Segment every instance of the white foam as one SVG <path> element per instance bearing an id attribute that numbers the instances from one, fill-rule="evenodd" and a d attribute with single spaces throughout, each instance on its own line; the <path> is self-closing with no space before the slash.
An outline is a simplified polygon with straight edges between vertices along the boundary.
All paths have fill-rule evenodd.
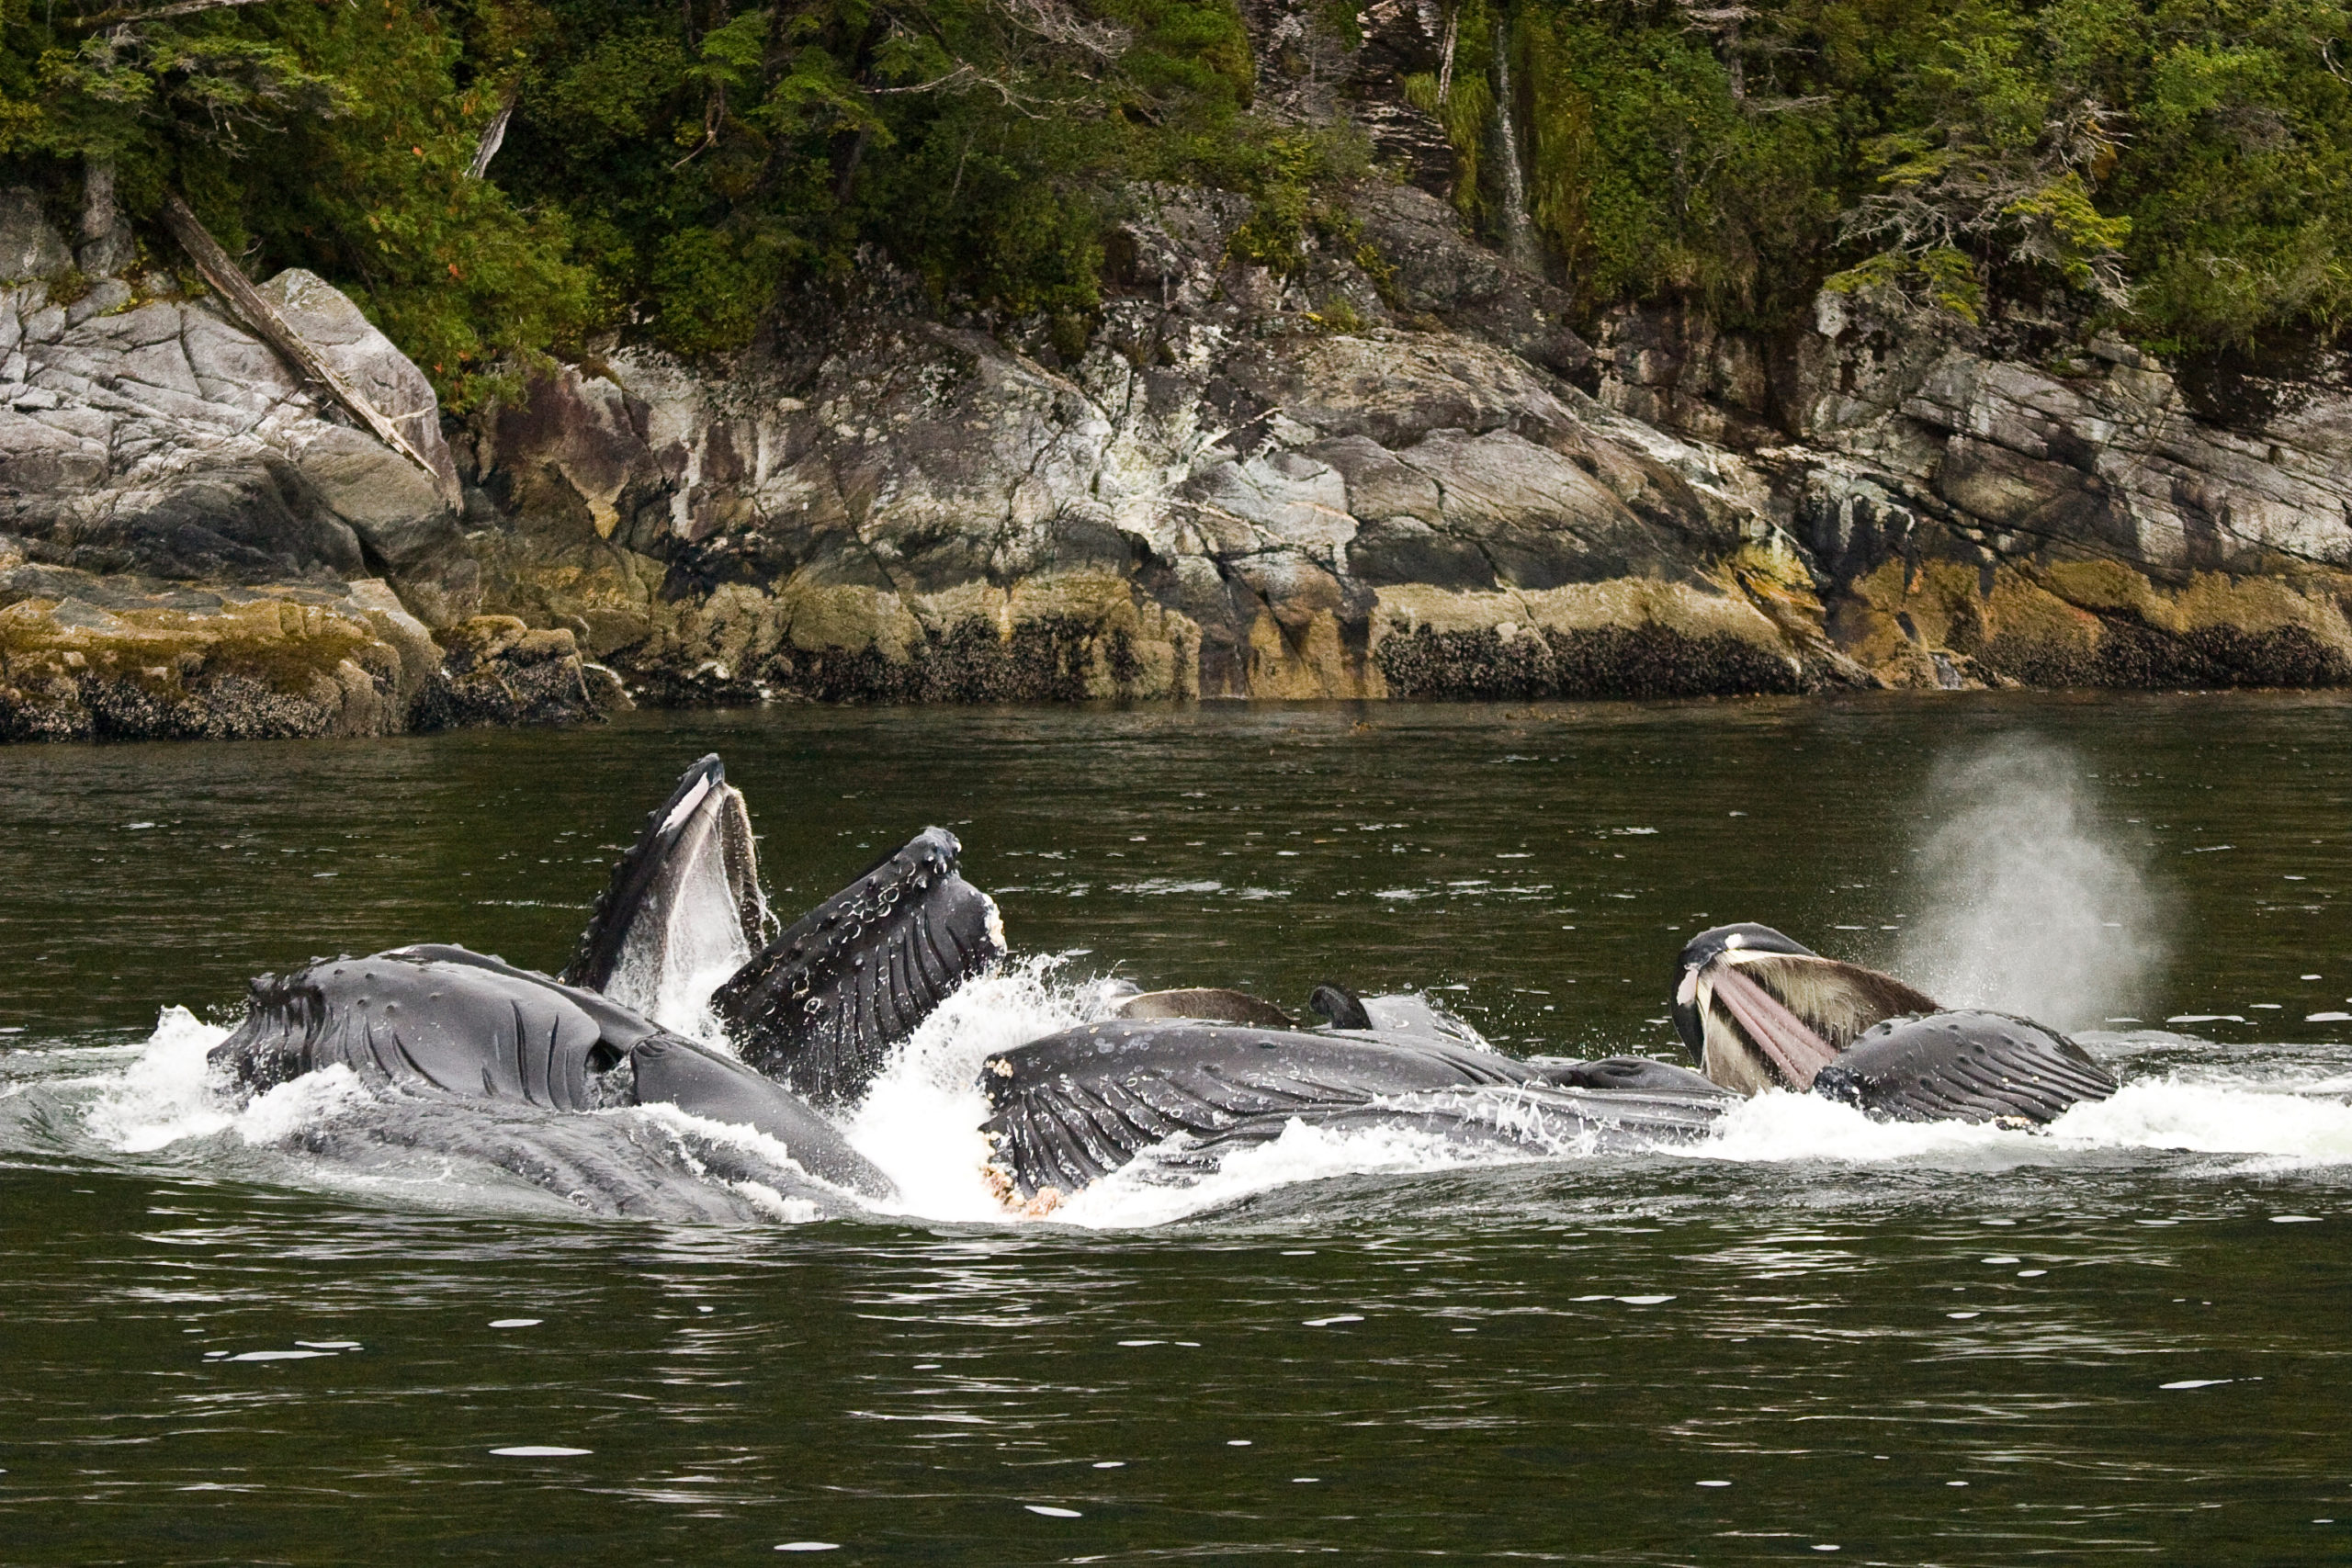
<path id="1" fill-rule="evenodd" d="M 187 1137 L 207 1135 L 231 1126 L 233 1115 L 208 1097 L 208 1052 L 228 1035 L 228 1030 L 204 1023 L 184 1007 L 162 1008 L 155 1027 L 135 1060 L 98 1095 L 86 1112 L 85 1126 L 100 1142 L 123 1152 L 150 1152 Z"/>
<path id="2" fill-rule="evenodd" d="M 2287 1090 L 2174 1077 L 2128 1084 L 2109 1100 L 2076 1105 L 2052 1125 L 2052 1136 L 2080 1145 L 2153 1148 L 2275 1156 L 2314 1165 L 2352 1164 L 2352 1104 Z"/>
<path id="3" fill-rule="evenodd" d="M 1944 1122 L 1917 1123 L 1874 1122 L 1858 1109 L 1826 1099 L 1773 1089 L 1732 1107 L 1710 1136 L 1682 1151 L 1699 1158 L 1739 1162 L 1777 1163 L 1818 1159 L 1869 1163 L 1975 1151 L 2011 1143 L 2025 1148 L 2031 1134 L 1986 1125 Z"/>
<path id="4" fill-rule="evenodd" d="M 1434 1134 L 1406 1127 L 1352 1128 L 1339 1132 L 1294 1121 L 1272 1141 L 1227 1154 L 1215 1171 L 1196 1179 L 1171 1181 L 1166 1170 L 1147 1154 L 1074 1196 L 1053 1211 L 1052 1219 L 1091 1228 L 1146 1227 L 1166 1224 L 1267 1190 L 1343 1175 L 1418 1173 L 1456 1168 L 1474 1159 L 1461 1145 Z M 1487 1155 L 1477 1163 L 1501 1163 L 1532 1156 Z"/>
<path id="5" fill-rule="evenodd" d="M 890 1177 L 899 1191 L 896 1211 L 939 1220 L 1002 1220 L 1006 1212 L 983 1178 L 990 1146 L 979 1127 L 990 1112 L 977 1080 L 987 1056 L 1102 1015 L 1101 988 L 1090 983 L 1059 978 L 1065 956 L 1043 955 L 1009 962 L 959 987 L 898 1048 L 844 1127 L 851 1145 Z"/>
<path id="6" fill-rule="evenodd" d="M 1773 1163 L 1822 1159 L 1865 1164 L 1902 1160 L 1930 1161 L 1987 1153 L 2042 1162 L 2070 1151 L 2144 1149 L 2267 1156 L 2305 1164 L 2352 1164 L 2352 1104 L 2294 1090 L 2310 1086 L 2275 1086 L 2170 1077 L 2127 1084 L 2108 1100 L 2078 1104 L 2040 1133 L 1976 1123 L 1876 1122 L 1851 1107 L 1812 1096 L 1773 1090 L 1733 1108 L 1714 1133 L 1686 1151 L 1702 1159 Z"/>

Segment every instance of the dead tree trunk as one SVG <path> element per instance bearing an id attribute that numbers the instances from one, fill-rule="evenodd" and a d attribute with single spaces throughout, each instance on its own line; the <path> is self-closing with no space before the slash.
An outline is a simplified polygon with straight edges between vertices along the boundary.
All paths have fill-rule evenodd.
<path id="1" fill-rule="evenodd" d="M 485 128 L 479 141 L 476 152 L 468 171 L 468 177 L 477 180 L 483 178 L 491 162 L 500 149 L 517 104 L 521 84 L 519 78 L 507 87 L 497 113 Z"/>
<path id="2" fill-rule="evenodd" d="M 304 376 L 321 385 L 372 434 L 438 481 L 432 465 L 385 414 L 305 341 L 283 315 L 240 270 L 176 193 L 165 194 L 161 218 L 208 285 L 228 301 L 241 318 Z"/>

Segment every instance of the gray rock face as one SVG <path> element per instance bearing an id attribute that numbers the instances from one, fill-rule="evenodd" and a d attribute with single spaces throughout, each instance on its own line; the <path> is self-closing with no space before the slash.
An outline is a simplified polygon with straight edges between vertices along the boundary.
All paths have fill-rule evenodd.
<path id="1" fill-rule="evenodd" d="M 1677 312 L 1627 313 L 1611 325 L 1603 401 L 1625 413 L 1743 449 L 1785 527 L 1808 547 L 1824 576 L 1831 624 L 1841 643 L 1892 678 L 1948 684 L 1977 677 L 2052 684 L 2305 684 L 2352 682 L 2352 628 L 2341 609 L 2352 575 L 2352 378 L 2340 362 L 2321 357 L 2290 381 L 2206 371 L 2195 385 L 2123 344 L 2102 340 L 2071 360 L 2031 365 L 1993 357 L 1979 334 L 1878 312 L 1867 299 L 1825 293 L 1812 331 L 1774 344 L 1740 341 Z"/>
<path id="2" fill-rule="evenodd" d="M 1233 197 L 1142 191 L 1118 257 L 1127 286 L 1086 355 L 1058 367 L 985 333 L 927 321 L 882 303 L 845 312 L 785 351 L 732 364 L 716 377 L 643 350 L 614 350 L 593 375 L 570 369 L 481 423 L 460 448 L 481 499 L 469 507 L 491 603 L 535 624 L 566 626 L 646 690 L 666 697 L 1065 697 L 1104 694 L 1350 695 L 1458 691 L 1477 650 L 1463 643 L 1442 658 L 1384 654 L 1394 638 L 1511 628 L 1519 688 L 1564 692 L 1751 690 L 1852 678 L 1817 635 L 1792 637 L 1724 563 L 1745 548 L 1792 556 L 1756 507 L 1715 485 L 1708 456 L 1655 430 L 1628 441 L 1630 424 L 1497 342 L 1443 330 L 1332 326 L 1322 301 L 1360 266 L 1340 255 L 1283 281 L 1228 260 L 1227 243 L 1247 209 Z M 1683 646 L 1751 649 L 1719 678 L 1697 657 L 1620 681 L 1626 651 L 1671 636 Z M 1488 259 L 1429 303 L 1479 305 L 1542 289 Z M 1558 658 L 1567 640 L 1605 626 L 1628 637 Z M 1449 222 L 1428 243 L 1471 250 Z"/>
<path id="3" fill-rule="evenodd" d="M 62 272 L 74 265 L 74 256 L 46 216 L 38 194 L 27 187 L 0 187 L 0 283 L 41 278 Z"/>
<path id="4" fill-rule="evenodd" d="M 875 260 L 861 299 L 786 311 L 762 351 L 701 365 L 617 344 L 446 431 L 428 382 L 334 289 L 296 272 L 266 286 L 288 316 L 428 454 L 427 473 L 343 423 L 213 303 L 165 294 L 136 268 L 52 299 L 70 253 L 30 197 L 0 193 L 0 259 L 25 278 L 0 286 L 0 736 L 327 734 L 581 719 L 629 700 L 1060 700 L 1110 696 L 1637 696 L 1807 690 L 1831 685 L 2331 683 L 2352 679 L 2352 374 L 2323 359 L 2294 373 L 2165 369 L 2115 344 L 2070 362 L 2003 360 L 1980 336 L 1931 331 L 1830 295 L 1812 328 L 1766 342 L 1724 333 L 1689 310 L 1621 311 L 1594 351 L 1567 328 L 1567 298 L 1464 233 L 1429 158 L 1413 183 L 1368 180 L 1282 276 L 1235 254 L 1248 197 L 1156 185 L 1130 189 L 1106 246 L 1110 290 L 1090 346 L 1071 359 L 1041 323 L 931 320 L 916 288 Z M 1402 98 L 1402 76 L 1432 66 L 1440 8 L 1374 5 L 1352 53 L 1295 0 L 1250 0 L 1265 102 L 1306 124 L 1350 116 L 1409 170 L 1428 125 Z"/>
<path id="5" fill-rule="evenodd" d="M 342 296 L 308 273 L 288 272 L 264 287 L 303 334 L 404 428 L 435 466 L 430 477 L 368 436 L 338 423 L 273 353 L 208 300 L 153 295 L 153 275 L 106 279 L 67 307 L 53 303 L 40 280 L 0 287 L 0 539 L 33 561 L 99 572 L 219 583 L 334 582 L 372 571 L 388 575 L 416 611 L 434 625 L 453 624 L 478 607 L 478 574 L 457 528 L 458 485 L 430 383 Z M 63 250 L 51 230 L 27 253 Z"/>
<path id="6" fill-rule="evenodd" d="M 300 332 L 405 429 L 435 466 L 431 474 L 334 418 L 266 346 L 206 300 L 154 296 L 149 276 L 104 279 L 68 307 L 52 302 L 41 276 L 73 262 L 37 207 L 0 198 L 0 254 L 35 277 L 0 289 L 0 739 L 232 738 L 385 734 L 464 723 L 567 723 L 628 703 L 614 679 L 583 661 L 568 631 L 527 631 L 485 643 L 474 620 L 481 575 L 458 523 L 458 484 L 430 384 L 343 296 L 307 273 L 288 272 L 263 287 Z M 88 244 L 115 244 L 123 232 L 104 226 Z M 446 651 L 427 626 L 451 627 Z"/>

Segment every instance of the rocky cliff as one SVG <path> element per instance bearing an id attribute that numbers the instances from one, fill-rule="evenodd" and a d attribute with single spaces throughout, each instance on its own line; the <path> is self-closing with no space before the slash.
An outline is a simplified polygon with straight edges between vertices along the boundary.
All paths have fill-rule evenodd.
<path id="1" fill-rule="evenodd" d="M 1117 236 L 1122 286 L 1090 348 L 1067 363 L 1044 344 L 936 322 L 882 282 L 854 308 L 811 311 L 739 363 L 699 368 L 629 349 L 549 378 L 455 443 L 490 599 L 531 623 L 566 626 L 659 699 L 991 700 L 1106 696 L 1632 696 L 1810 690 L 1835 685 L 2314 684 L 2352 677 L 2352 400 L 2329 371 L 2203 393 L 2121 344 L 2032 365 L 1873 317 L 1866 300 L 1825 295 L 1815 328 L 1770 344 L 1727 338 L 1673 312 L 1623 313 L 1592 350 L 1567 329 L 1558 292 L 1464 238 L 1446 206 L 1414 186 L 1377 184 L 1357 193 L 1363 239 L 1346 254 L 1329 245 L 1289 280 L 1226 262 L 1239 204 L 1198 191 L 1141 190 Z"/>
<path id="2" fill-rule="evenodd" d="M 0 355 L 0 736 L 310 734 L 579 717 L 628 700 L 1060 700 L 1090 697 L 1666 696 L 1871 685 L 2343 683 L 2352 672 L 2352 389 L 2340 359 L 2167 369 L 2120 343 L 2027 351 L 2015 332 L 1923 328 L 1858 296 L 1824 295 L 1812 323 L 1770 339 L 1734 336 L 1676 310 L 1620 311 L 1587 344 L 1560 289 L 1466 238 L 1443 194 L 1442 141 L 1395 86 L 1428 59 L 1433 12 L 1370 10 L 1365 45 L 1338 55 L 1309 28 L 1263 55 L 1261 97 L 1308 118 L 1354 118 L 1399 176 L 1366 179 L 1283 276 L 1235 257 L 1243 197 L 1170 186 L 1130 189 L 1110 243 L 1109 298 L 1082 351 L 1026 322 L 943 321 L 877 257 L 852 298 L 799 301 L 744 355 L 696 365 L 616 342 L 461 422 L 442 418 L 426 380 L 332 288 L 297 272 L 266 286 L 289 320 L 413 436 L 429 471 L 353 429 L 224 311 L 118 244 L 94 279 L 22 194 L 1 194 Z M 1280 8 L 1251 16 L 1262 40 L 1290 37 Z"/>
<path id="3" fill-rule="evenodd" d="M 335 368 L 401 421 L 433 467 L 424 470 L 334 418 L 266 345 L 209 300 L 188 297 L 172 273 L 141 265 L 127 243 L 113 248 L 110 275 L 85 274 L 28 192 L 0 192 L 0 739 L 370 735 L 460 724 L 562 721 L 626 701 L 616 679 L 584 663 L 569 632 L 483 615 L 481 569 L 458 525 L 459 489 L 430 384 L 341 294 L 305 272 L 282 273 L 264 291 Z"/>

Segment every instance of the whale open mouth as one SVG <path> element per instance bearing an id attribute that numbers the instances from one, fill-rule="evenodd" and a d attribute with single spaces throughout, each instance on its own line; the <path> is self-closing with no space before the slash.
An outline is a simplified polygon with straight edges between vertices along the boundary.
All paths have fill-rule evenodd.
<path id="1" fill-rule="evenodd" d="M 642 834 L 617 863 L 562 980 L 605 995 L 669 1027 L 693 1030 L 704 998 L 757 951 L 769 919 L 760 886 L 749 813 L 742 795 L 728 784 L 718 757 L 711 754 L 689 768 L 667 800 L 648 817 Z"/>
<path id="2" fill-rule="evenodd" d="M 1800 1017 L 1735 964 L 1724 964 L 1712 977 L 1711 1000 L 1727 1011 L 1748 1039 L 1773 1064 L 1785 1086 L 1799 1090 L 1809 1090 L 1819 1070 L 1835 1061 L 1838 1052 Z"/>
<path id="3" fill-rule="evenodd" d="M 1674 1001 L 1675 1023 L 1703 1073 L 1723 1087 L 1751 1095 L 1776 1087 L 1802 1092 L 1863 1032 L 1891 1019 L 1939 1011 L 1941 1004 L 1887 975 L 1816 954 L 1767 927 L 1720 928 L 1697 939 L 1686 949 Z"/>

